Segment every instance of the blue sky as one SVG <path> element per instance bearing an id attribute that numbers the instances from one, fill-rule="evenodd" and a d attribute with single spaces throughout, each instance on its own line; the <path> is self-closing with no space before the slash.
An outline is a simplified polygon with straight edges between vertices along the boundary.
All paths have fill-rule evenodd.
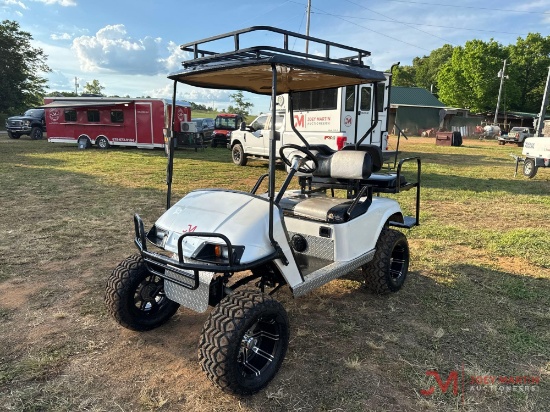
<path id="1" fill-rule="evenodd" d="M 149 1 L 137 0 L 0 0 L 0 20 L 17 20 L 23 30 L 32 33 L 35 47 L 41 47 L 49 57 L 47 63 L 53 71 L 48 75 L 50 90 L 75 91 L 75 76 L 82 92 L 84 84 L 96 79 L 105 87 L 104 94 L 136 96 L 171 97 L 171 82 L 166 78 L 167 74 L 178 69 L 185 56 L 178 48 L 180 44 L 255 25 L 268 25 L 305 34 L 307 0 L 176 1 L 162 0 Z M 524 37 L 530 32 L 538 32 L 545 36 L 550 34 L 550 0 L 500 1 L 402 0 L 312 0 L 310 35 L 371 51 L 370 66 L 379 70 L 388 69 L 392 63 L 411 64 L 413 57 L 426 55 L 445 44 L 462 45 L 468 40 L 493 38 L 504 45 L 516 42 L 518 37 Z M 229 91 L 209 90 L 179 86 L 179 98 L 221 109 L 230 104 Z M 247 94 L 248 100 L 254 104 L 253 113 L 268 110 L 268 98 Z M 264 44 L 266 39 L 258 37 L 258 44 Z M 296 49 L 301 49 L 303 44 L 295 44 Z"/>

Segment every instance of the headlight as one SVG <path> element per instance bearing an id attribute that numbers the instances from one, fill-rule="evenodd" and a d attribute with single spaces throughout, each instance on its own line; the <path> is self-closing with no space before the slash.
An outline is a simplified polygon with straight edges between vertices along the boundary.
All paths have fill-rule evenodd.
<path id="1" fill-rule="evenodd" d="M 29 120 L 24 121 L 23 123 L 25 127 L 29 127 L 31 123 Z"/>
<path id="2" fill-rule="evenodd" d="M 232 262 L 229 262 L 229 251 L 227 245 L 223 244 L 203 243 L 191 257 L 194 259 L 217 264 L 239 264 L 241 258 L 244 251 L 244 246 L 232 246 Z"/>
<path id="3" fill-rule="evenodd" d="M 227 134 L 228 139 L 230 136 L 231 138 L 231 132 L 230 130 Z"/>

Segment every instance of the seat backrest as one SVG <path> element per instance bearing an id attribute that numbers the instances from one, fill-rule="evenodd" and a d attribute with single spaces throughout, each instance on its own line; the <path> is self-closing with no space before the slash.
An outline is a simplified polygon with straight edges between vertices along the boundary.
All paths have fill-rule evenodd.
<path id="1" fill-rule="evenodd" d="M 371 156 L 367 151 L 361 151 L 341 150 L 328 155 L 317 152 L 316 157 L 318 161 L 318 167 L 312 176 L 340 179 L 367 179 L 371 174 L 373 170 Z"/>
<path id="2" fill-rule="evenodd" d="M 372 172 L 375 173 L 381 170 L 383 165 L 383 154 L 382 149 L 378 146 L 370 144 L 365 145 L 360 145 L 357 151 L 363 151 L 369 153 L 371 157 L 372 165 Z M 355 145 L 348 145 L 341 150 L 348 151 L 352 151 L 356 150 Z"/>

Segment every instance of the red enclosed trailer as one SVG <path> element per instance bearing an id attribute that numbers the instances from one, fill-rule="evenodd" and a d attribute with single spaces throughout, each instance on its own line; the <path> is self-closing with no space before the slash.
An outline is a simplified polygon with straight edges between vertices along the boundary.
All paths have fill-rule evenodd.
<path id="1" fill-rule="evenodd" d="M 111 146 L 132 146 L 140 148 L 164 148 L 164 129 L 170 129 L 172 106 L 170 102 L 163 99 L 150 98 L 144 99 L 93 97 L 55 97 L 46 99 L 44 104 L 48 138 L 48 142 L 74 143 L 83 148 L 96 145 L 100 148 L 107 148 Z M 191 105 L 187 102 L 177 102 L 175 113 L 176 117 L 175 131 L 180 133 L 182 122 L 191 122 Z"/>

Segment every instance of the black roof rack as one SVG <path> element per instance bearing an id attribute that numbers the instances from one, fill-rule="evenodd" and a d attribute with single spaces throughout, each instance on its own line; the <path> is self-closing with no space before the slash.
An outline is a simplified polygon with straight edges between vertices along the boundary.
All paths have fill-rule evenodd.
<path id="1" fill-rule="evenodd" d="M 312 90 L 362 83 L 381 81 L 385 80 L 384 73 L 370 69 L 364 59 L 370 55 L 368 51 L 268 26 L 256 26 L 180 45 L 181 50 L 191 53 L 191 58 L 183 62 L 183 70 L 170 74 L 169 78 L 194 86 L 225 89 L 238 89 L 263 94 L 272 94 L 271 66 L 276 65 L 280 77 L 277 83 L 277 94 L 293 91 Z M 259 32 L 278 35 L 281 42 L 281 46 L 261 46 L 241 47 L 253 36 L 249 34 Z M 291 50 L 290 43 L 298 39 L 315 43 L 317 51 L 319 45 L 325 50 L 320 53 L 307 53 Z M 226 49 L 214 51 L 214 46 L 220 47 L 220 43 Z M 352 56 L 346 57 L 334 57 L 344 53 Z M 227 47 L 228 40 L 233 43 L 231 47 Z"/>

